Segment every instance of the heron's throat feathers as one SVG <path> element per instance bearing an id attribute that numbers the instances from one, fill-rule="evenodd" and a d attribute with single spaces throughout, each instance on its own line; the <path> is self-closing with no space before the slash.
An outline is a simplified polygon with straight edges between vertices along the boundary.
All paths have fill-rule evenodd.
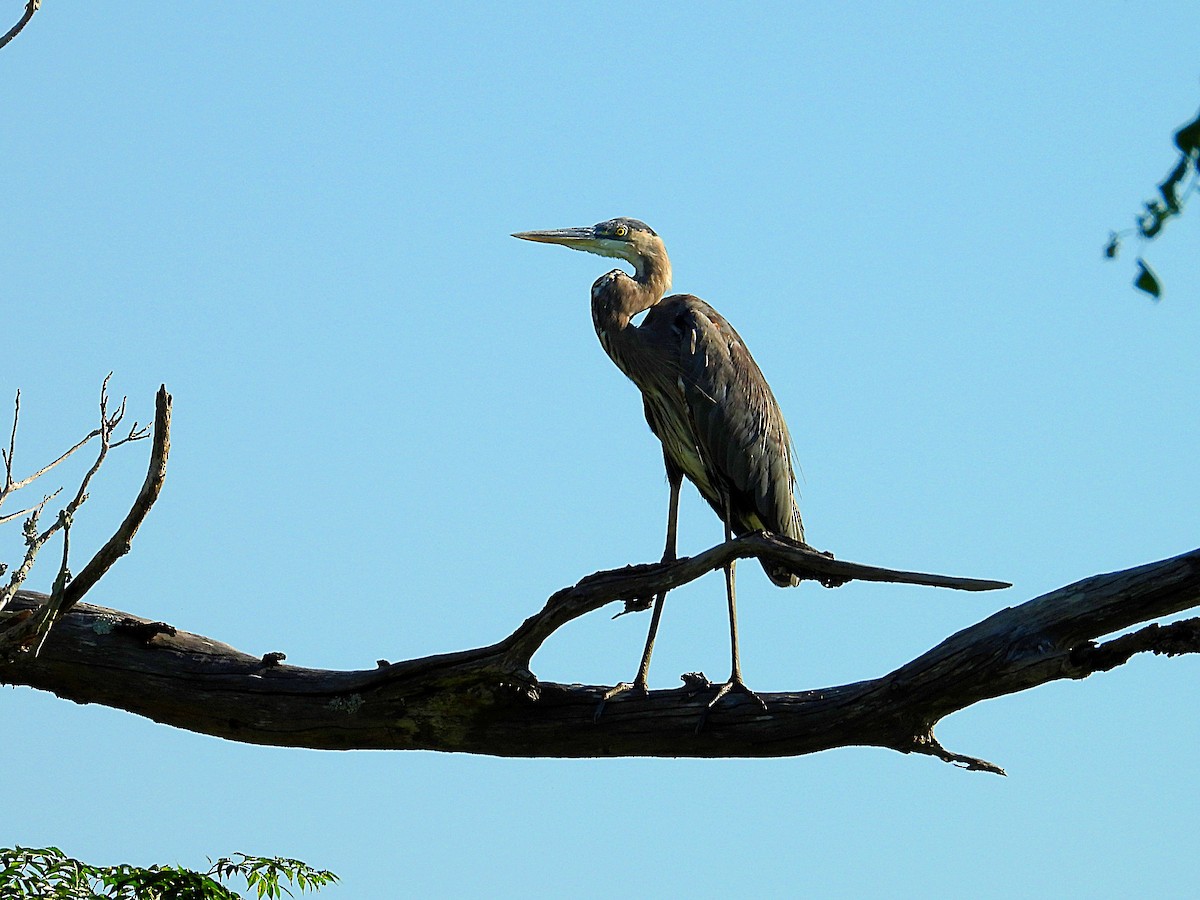
<path id="1" fill-rule="evenodd" d="M 635 279 L 654 299 L 650 306 L 661 300 L 671 288 L 672 272 L 670 261 L 660 240 L 655 245 L 641 247 L 639 256 L 633 260 L 636 272 Z"/>

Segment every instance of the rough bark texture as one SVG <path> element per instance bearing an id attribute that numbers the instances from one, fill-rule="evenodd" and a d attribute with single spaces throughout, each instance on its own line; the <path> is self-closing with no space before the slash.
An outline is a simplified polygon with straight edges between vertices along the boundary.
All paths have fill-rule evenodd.
<path id="1" fill-rule="evenodd" d="M 1095 576 L 1000 612 L 948 638 L 918 658 L 883 677 L 832 688 L 763 695 L 768 711 L 741 697 L 721 706 L 697 729 L 710 692 L 693 687 L 613 700 L 598 720 L 594 716 L 605 687 L 540 683 L 526 668 L 533 653 L 552 632 L 571 619 L 611 602 L 639 597 L 682 583 L 735 557 L 767 555 L 796 565 L 806 553 L 814 576 L 838 582 L 857 564 L 811 559 L 819 554 L 787 546 L 766 535 L 751 535 L 687 560 L 598 573 L 554 595 L 543 610 L 493 646 L 345 672 L 305 669 L 254 657 L 207 638 L 89 604 L 78 604 L 52 633 L 41 654 L 0 667 L 0 681 L 48 690 L 66 699 L 124 709 L 178 727 L 242 742 L 327 749 L 423 749 L 524 757 L 658 756 L 729 757 L 793 756 L 841 746 L 868 745 L 931 755 L 969 768 L 1003 773 L 992 763 L 948 752 L 932 736 L 937 720 L 977 702 L 1064 678 L 1079 678 L 1120 665 L 1136 652 L 1182 653 L 1200 650 L 1200 620 L 1146 628 L 1097 647 L 1093 641 L 1113 632 L 1200 605 L 1200 549 L 1130 570 Z M 35 604 L 38 595 L 23 594 L 17 603 Z"/>

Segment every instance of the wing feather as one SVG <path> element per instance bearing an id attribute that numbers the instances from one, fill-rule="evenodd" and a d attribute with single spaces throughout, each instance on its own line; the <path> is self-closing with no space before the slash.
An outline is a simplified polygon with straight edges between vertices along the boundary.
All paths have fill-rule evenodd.
<path id="1" fill-rule="evenodd" d="M 679 364 L 685 397 L 699 452 L 714 485 L 721 484 L 729 491 L 734 520 L 733 529 L 737 533 L 763 528 L 803 541 L 803 529 L 793 494 L 795 482 L 791 441 L 783 416 L 765 378 L 737 331 L 707 303 L 686 295 L 674 320 L 681 333 Z M 709 497 L 710 502 L 719 507 L 719 498 Z"/>

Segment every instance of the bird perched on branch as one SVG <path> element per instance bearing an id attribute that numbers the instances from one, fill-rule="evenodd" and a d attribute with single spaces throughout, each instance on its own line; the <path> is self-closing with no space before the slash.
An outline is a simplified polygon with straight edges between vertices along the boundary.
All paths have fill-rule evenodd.
<path id="1" fill-rule="evenodd" d="M 597 279 L 591 289 L 592 321 L 604 351 L 642 392 L 647 423 L 662 444 L 670 495 L 664 562 L 676 559 L 678 504 L 682 477 L 687 476 L 725 524 L 725 539 L 762 529 L 804 542 L 804 529 L 795 499 L 791 439 L 782 414 L 768 384 L 746 346 L 732 326 L 707 303 L 688 293 L 664 297 L 671 285 L 671 266 L 662 240 L 647 224 L 632 218 L 615 218 L 593 226 L 517 233 L 515 238 L 558 245 L 624 260 L 634 266 L 633 276 L 618 268 Z M 731 640 L 732 669 L 729 680 L 720 686 L 708 709 L 734 690 L 763 702 L 743 684 L 739 655 L 733 561 L 725 569 Z M 627 690 L 646 693 L 649 664 L 665 600 L 665 591 L 656 598 L 644 653 L 634 682 L 619 684 L 605 695 L 605 701 Z M 763 560 L 763 567 L 774 584 L 793 587 L 799 580 L 788 570 Z M 640 326 L 631 320 L 643 311 L 647 313 Z"/>

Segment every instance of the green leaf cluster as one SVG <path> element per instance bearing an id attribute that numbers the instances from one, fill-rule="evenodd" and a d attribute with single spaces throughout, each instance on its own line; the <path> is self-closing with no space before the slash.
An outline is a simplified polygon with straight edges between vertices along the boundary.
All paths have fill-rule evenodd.
<path id="1" fill-rule="evenodd" d="M 69 857 L 56 847 L 34 848 L 13 847 L 0 849 L 0 897 L 75 900 L 243 900 L 250 896 L 274 899 L 293 895 L 288 886 L 315 891 L 338 880 L 334 873 L 313 868 L 301 861 L 279 857 L 268 858 L 237 854 L 210 862 L 210 868 L 203 872 L 176 866 L 94 866 Z M 249 894 L 240 894 L 226 883 L 238 879 L 245 883 Z"/>
<path id="2" fill-rule="evenodd" d="M 1158 187 L 1159 197 L 1145 203 L 1143 213 L 1138 217 L 1136 228 L 1125 232 L 1112 232 L 1104 251 L 1106 258 L 1113 259 L 1118 255 L 1123 237 L 1134 231 L 1144 241 L 1155 239 L 1168 221 L 1181 213 L 1187 196 L 1196 191 L 1200 178 L 1200 113 L 1197 117 L 1177 130 L 1174 136 L 1174 143 L 1180 155 L 1175 167 Z M 1139 256 L 1134 286 L 1157 300 L 1162 294 L 1161 282 L 1145 260 Z M 1190 175 L 1192 180 L 1184 187 L 1184 182 Z"/>

